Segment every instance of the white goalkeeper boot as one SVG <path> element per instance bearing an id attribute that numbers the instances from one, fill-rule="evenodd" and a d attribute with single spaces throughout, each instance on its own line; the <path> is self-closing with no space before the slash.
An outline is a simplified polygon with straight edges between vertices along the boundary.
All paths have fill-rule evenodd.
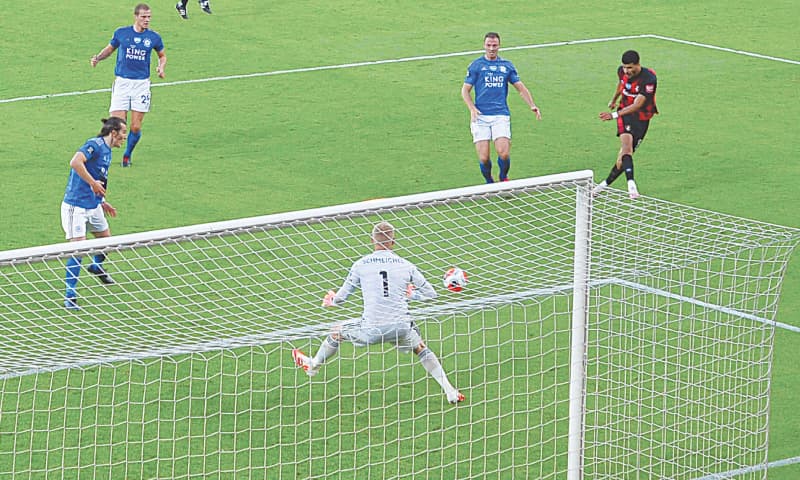
<path id="1" fill-rule="evenodd" d="M 319 370 L 319 366 L 315 365 L 313 359 L 308 356 L 298 349 L 292 349 L 292 356 L 296 365 L 301 368 L 311 377 L 317 374 Z"/>
<path id="2" fill-rule="evenodd" d="M 447 393 L 447 398 L 449 403 L 454 404 L 456 404 L 465 401 L 465 396 L 458 391 L 457 390 L 453 390 L 453 391 Z"/>

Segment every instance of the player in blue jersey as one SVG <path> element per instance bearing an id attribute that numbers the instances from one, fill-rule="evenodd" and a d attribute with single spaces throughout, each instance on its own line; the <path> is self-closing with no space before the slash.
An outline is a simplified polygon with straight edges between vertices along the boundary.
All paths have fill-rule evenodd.
<path id="1" fill-rule="evenodd" d="M 165 78 L 166 54 L 161 36 L 149 28 L 151 17 L 150 7 L 142 2 L 134 8 L 134 25 L 117 28 L 109 44 L 96 55 L 91 58 L 92 67 L 118 49 L 115 71 L 116 78 L 113 86 L 109 112 L 113 116 L 127 120 L 127 112 L 131 110 L 130 127 L 126 149 L 123 155 L 122 166 L 126 167 L 130 165 L 133 150 L 141 138 L 141 127 L 144 116 L 150 109 L 151 94 L 150 83 L 151 52 L 155 50 L 158 57 L 157 73 L 160 78 Z"/>
<path id="2" fill-rule="evenodd" d="M 187 8 L 188 0 L 180 0 L 175 7 L 179 14 L 183 19 L 188 19 L 188 15 Z M 199 0 L 199 4 L 202 10 L 207 14 L 211 14 L 210 1 L 208 0 Z"/>
<path id="3" fill-rule="evenodd" d="M 98 135 L 87 140 L 73 156 L 70 162 L 71 169 L 61 208 L 61 217 L 62 225 L 68 241 L 81 241 L 86 239 L 87 226 L 96 238 L 111 236 L 110 231 L 105 215 L 116 216 L 116 209 L 109 203 L 105 201 L 108 174 L 112 159 L 112 148 L 121 147 L 128 129 L 125 120 L 117 117 L 102 120 L 103 125 Z M 66 292 L 64 304 L 67 309 L 79 309 L 77 302 L 77 284 L 83 257 L 77 256 L 68 259 L 66 269 Z M 103 284 L 113 284 L 114 282 L 104 269 L 102 264 L 106 256 L 101 253 L 94 256 L 88 271 L 97 276 Z"/>
<path id="4" fill-rule="evenodd" d="M 297 348 L 292 351 L 294 362 L 310 376 L 316 375 L 323 364 L 337 352 L 342 341 L 348 341 L 357 346 L 363 346 L 380 343 L 392 343 L 401 351 L 415 353 L 424 367 L 442 388 L 449 402 L 454 404 L 464 401 L 465 397 L 450 383 L 436 355 L 425 344 L 420 335 L 419 330 L 411 319 L 408 304 L 409 300 L 428 300 L 436 298 L 437 294 L 433 287 L 413 264 L 394 253 L 395 231 L 391 224 L 385 221 L 374 225 L 371 236 L 374 251 L 354 263 L 343 285 L 337 292 L 329 291 L 323 300 L 323 307 L 331 307 L 342 304 L 358 288 L 362 289 L 363 313 L 359 322 L 339 325 L 325 339 L 314 357 L 307 356 Z"/>
<path id="5" fill-rule="evenodd" d="M 487 184 L 493 182 L 490 154 L 490 141 L 494 142 L 499 170 L 499 181 L 507 181 L 510 165 L 511 132 L 510 113 L 507 101 L 509 83 L 515 88 L 534 113 L 537 119 L 541 120 L 541 112 L 534 102 L 531 93 L 521 80 L 515 67 L 511 62 L 498 56 L 500 45 L 499 33 L 490 32 L 485 35 L 484 43 L 485 54 L 472 62 L 469 66 L 461 91 L 462 97 L 470 112 L 471 129 L 480 164 L 480 170 Z M 471 93 L 474 87 L 475 93 L 474 102 Z"/>

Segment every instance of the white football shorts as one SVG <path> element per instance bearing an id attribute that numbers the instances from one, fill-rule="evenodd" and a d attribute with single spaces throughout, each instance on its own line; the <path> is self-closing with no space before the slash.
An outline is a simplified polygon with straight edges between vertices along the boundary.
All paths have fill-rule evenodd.
<path id="1" fill-rule="evenodd" d="M 336 329 L 341 335 L 343 340 L 350 342 L 354 345 L 360 347 L 380 343 L 389 343 L 393 344 L 401 351 L 407 353 L 412 351 L 422 343 L 422 339 L 418 329 L 412 322 L 408 322 L 373 325 L 365 325 L 358 323 L 351 323 L 347 322 L 339 325 Z"/>
<path id="2" fill-rule="evenodd" d="M 506 115 L 479 115 L 475 122 L 471 122 L 470 127 L 474 143 L 481 141 L 495 140 L 502 137 L 511 139 L 511 131 L 510 116 Z"/>
<path id="3" fill-rule="evenodd" d="M 151 96 L 150 83 L 150 79 L 136 80 L 116 77 L 113 85 L 109 112 L 118 111 L 126 111 L 149 112 Z"/>
<path id="4" fill-rule="evenodd" d="M 62 227 L 66 235 L 67 240 L 87 236 L 87 224 L 89 232 L 101 232 L 109 229 L 108 223 L 102 208 L 102 203 L 93 209 L 87 209 L 79 207 L 62 202 L 61 207 L 61 217 Z"/>

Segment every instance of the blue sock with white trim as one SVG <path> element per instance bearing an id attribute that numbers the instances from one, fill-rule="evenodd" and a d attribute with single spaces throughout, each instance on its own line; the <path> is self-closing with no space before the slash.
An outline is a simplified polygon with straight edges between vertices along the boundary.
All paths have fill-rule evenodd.
<path id="1" fill-rule="evenodd" d="M 66 263 L 66 278 L 65 276 L 66 291 L 65 296 L 68 298 L 76 298 L 77 296 L 76 288 L 81 269 L 82 255 L 77 257 L 70 257 Z"/>

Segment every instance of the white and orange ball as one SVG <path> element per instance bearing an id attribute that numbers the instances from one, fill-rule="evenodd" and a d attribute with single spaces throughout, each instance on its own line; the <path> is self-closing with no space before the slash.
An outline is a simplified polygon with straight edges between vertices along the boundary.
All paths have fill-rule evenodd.
<path id="1" fill-rule="evenodd" d="M 456 292 L 461 292 L 468 282 L 468 276 L 463 270 L 457 267 L 452 267 L 445 272 L 443 278 L 443 283 L 446 288 L 451 291 Z"/>

